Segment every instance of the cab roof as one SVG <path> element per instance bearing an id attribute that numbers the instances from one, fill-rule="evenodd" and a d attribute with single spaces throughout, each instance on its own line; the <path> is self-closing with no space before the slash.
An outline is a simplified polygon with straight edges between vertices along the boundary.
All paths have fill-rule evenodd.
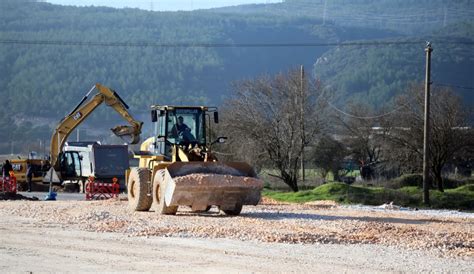
<path id="1" fill-rule="evenodd" d="M 153 110 L 165 110 L 184 109 L 198 109 L 204 111 L 217 111 L 217 107 L 198 106 L 183 106 L 165 105 L 152 105 L 151 108 Z"/>

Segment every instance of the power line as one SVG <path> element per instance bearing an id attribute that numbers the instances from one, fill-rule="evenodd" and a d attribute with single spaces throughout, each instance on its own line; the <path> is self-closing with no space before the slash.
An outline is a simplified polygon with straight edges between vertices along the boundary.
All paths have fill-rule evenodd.
<path id="1" fill-rule="evenodd" d="M 342 47 L 373 46 L 407 45 L 415 45 L 425 43 L 425 40 L 421 39 L 417 39 L 401 41 L 390 41 L 382 40 L 342 42 L 326 43 L 299 42 L 293 43 L 216 43 L 194 42 L 173 42 L 165 43 L 145 41 L 125 42 L 79 41 L 57 40 L 35 40 L 5 39 L 0 39 L 0 44 L 38 45 L 71 46 L 77 46 L 112 47 L 146 47 L 169 48 L 237 48 L 280 47 Z M 433 43 L 445 44 L 468 45 L 474 45 L 474 41 L 467 41 L 463 40 L 459 41 L 445 40 L 434 40 Z"/>
<path id="2" fill-rule="evenodd" d="M 434 85 L 444 87 L 448 87 L 464 89 L 470 90 L 474 90 L 474 87 L 465 86 L 449 84 L 441 83 L 433 83 Z"/>
<path id="3" fill-rule="evenodd" d="M 131 42 L 110 42 L 88 41 L 47 40 L 29 40 L 7 39 L 0 39 L 0 44 L 42 45 L 76 46 L 93 46 L 116 47 L 157 47 L 170 48 L 181 47 L 185 48 L 196 47 L 214 48 L 219 47 L 310 47 L 359 46 L 376 46 L 399 45 L 413 45 L 426 42 L 422 39 L 418 39 L 403 41 L 386 41 L 380 40 L 376 41 L 356 42 L 323 43 L 313 43 L 309 42 L 295 43 L 224 43 L 178 42 L 162 43 L 145 41 Z M 474 41 L 445 41 L 442 40 L 434 42 L 445 44 L 457 44 L 474 45 Z"/>
<path id="4" fill-rule="evenodd" d="M 313 43 L 309 42 L 293 43 L 215 43 L 193 42 L 176 42 L 164 43 L 144 41 L 132 42 L 110 42 L 88 41 L 47 40 L 30 40 L 8 39 L 0 39 L 0 44 L 40 45 L 76 46 L 91 46 L 114 47 L 149 47 L 172 48 L 194 48 L 199 47 L 203 48 L 250 47 L 310 47 L 359 46 L 403 45 L 410 45 L 424 43 L 424 40 L 419 39 L 406 41 L 379 41 L 357 42 L 324 43 Z"/>
<path id="5" fill-rule="evenodd" d="M 333 109 L 338 112 L 344 115 L 352 118 L 361 119 L 368 119 L 366 120 L 381 118 L 387 116 L 404 108 L 404 106 L 401 106 L 383 114 L 378 115 L 374 116 L 358 116 L 344 111 L 338 108 L 334 105 L 331 102 L 327 101 L 328 105 Z M 474 87 L 463 86 L 447 84 L 435 83 L 433 83 L 434 85 L 446 87 L 450 87 L 474 90 Z"/>
<path id="6" fill-rule="evenodd" d="M 344 115 L 352 118 L 361 119 L 365 119 L 367 120 L 381 118 L 390 115 L 395 112 L 400 110 L 401 109 L 405 107 L 403 106 L 401 106 L 383 114 L 378 115 L 374 116 L 359 116 L 348 113 L 340 109 L 335 106 L 330 102 L 327 102 L 330 107 L 336 111 Z"/>

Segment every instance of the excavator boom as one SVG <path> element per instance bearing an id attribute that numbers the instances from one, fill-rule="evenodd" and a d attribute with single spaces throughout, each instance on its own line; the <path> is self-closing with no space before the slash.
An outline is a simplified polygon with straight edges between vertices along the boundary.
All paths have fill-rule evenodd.
<path id="1" fill-rule="evenodd" d="M 143 123 L 134 119 L 128 111 L 128 106 L 127 105 L 116 92 L 107 87 L 97 83 L 91 89 L 84 97 L 78 105 L 65 117 L 61 121 L 56 128 L 52 136 L 50 149 L 51 155 L 51 165 L 57 169 L 58 169 L 58 157 L 68 137 L 76 127 L 80 125 L 97 107 L 103 103 L 111 107 L 121 115 L 130 125 L 128 126 L 118 126 L 111 129 L 116 136 L 123 137 L 127 136 L 131 138 L 130 144 L 134 144 L 138 143 L 140 139 L 141 128 Z M 87 100 L 89 96 L 94 89 L 98 91 L 93 98 L 88 101 Z"/>

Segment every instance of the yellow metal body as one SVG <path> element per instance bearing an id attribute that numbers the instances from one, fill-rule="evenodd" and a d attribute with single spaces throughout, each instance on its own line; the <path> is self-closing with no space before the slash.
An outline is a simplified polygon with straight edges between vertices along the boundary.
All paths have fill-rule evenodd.
<path id="1" fill-rule="evenodd" d="M 155 205 L 160 205 L 159 210 L 163 210 L 164 214 L 174 214 L 179 206 L 189 206 L 195 211 L 202 211 L 207 210 L 213 205 L 217 206 L 229 214 L 234 215 L 239 214 L 243 205 L 257 205 L 260 199 L 263 182 L 257 178 L 255 171 L 247 163 L 231 162 L 218 162 L 211 152 L 210 145 L 204 144 L 197 145 L 170 143 L 171 152 L 168 156 L 156 155 L 154 151 L 156 139 L 152 137 L 144 141 L 141 146 L 140 151 L 134 157 L 139 159 L 138 170 L 148 170 L 149 174 L 144 181 L 139 183 L 146 185 L 147 194 L 140 199 L 146 200 L 152 197 Z M 137 210 L 148 210 L 137 198 L 138 189 L 135 181 L 139 177 L 133 177 L 129 180 L 129 171 L 126 176 L 129 186 L 129 202 L 133 200 L 131 206 Z M 152 106 L 152 109 L 165 112 L 165 116 L 161 115 L 167 119 L 166 111 L 177 109 L 200 109 L 208 112 L 208 107 L 185 107 L 163 106 Z M 159 138 L 167 138 L 167 136 L 159 136 Z M 204 122 L 201 126 L 205 126 Z"/>
<path id="2" fill-rule="evenodd" d="M 17 183 L 22 183 L 26 182 L 26 178 L 27 162 L 29 161 L 34 167 L 35 172 L 33 173 L 32 180 L 34 182 L 38 182 L 42 181 L 42 176 L 41 172 L 43 171 L 47 171 L 47 167 L 49 167 L 49 162 L 45 160 L 37 159 L 12 159 L 10 161 L 12 165 L 14 174 L 17 179 Z M 37 175 L 39 176 L 34 176 Z"/>
<path id="3" fill-rule="evenodd" d="M 151 178 L 154 178 L 156 172 L 161 169 L 165 168 L 174 162 L 165 161 L 164 157 L 160 155 L 145 154 L 135 155 L 134 158 L 139 159 L 139 168 L 146 168 L 153 172 Z M 155 139 L 154 137 L 150 137 L 143 142 L 140 147 L 140 152 L 146 152 L 153 143 Z M 129 173 L 130 175 L 130 169 L 127 169 L 125 176 L 125 182 L 128 183 Z"/>
<path id="4" fill-rule="evenodd" d="M 68 137 L 74 129 L 82 123 L 97 107 L 103 103 L 117 111 L 131 126 L 118 126 L 111 130 L 118 136 L 125 136 L 127 135 L 132 137 L 132 144 L 138 143 L 142 125 L 144 123 L 135 120 L 127 110 L 127 108 L 115 92 L 107 87 L 97 83 L 93 89 L 89 93 L 96 87 L 97 92 L 92 99 L 84 103 L 83 102 L 74 110 L 70 114 L 63 118 L 56 128 L 53 135 L 52 135 L 50 148 L 51 158 L 51 165 L 56 168 L 58 168 L 58 157 Z M 87 98 L 87 94 L 83 100 Z"/>

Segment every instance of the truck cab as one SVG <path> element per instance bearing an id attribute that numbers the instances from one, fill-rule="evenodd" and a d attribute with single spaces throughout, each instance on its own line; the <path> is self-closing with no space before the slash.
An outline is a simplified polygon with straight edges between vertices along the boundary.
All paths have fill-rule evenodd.
<path id="1" fill-rule="evenodd" d="M 84 181 L 92 175 L 97 181 L 111 182 L 113 178 L 117 178 L 121 188 L 125 189 L 125 173 L 129 168 L 129 162 L 128 145 L 103 145 L 97 142 L 67 142 L 64 147 L 63 152 L 60 157 L 61 169 L 61 176 L 64 178 L 69 178 L 82 181 Z"/>

